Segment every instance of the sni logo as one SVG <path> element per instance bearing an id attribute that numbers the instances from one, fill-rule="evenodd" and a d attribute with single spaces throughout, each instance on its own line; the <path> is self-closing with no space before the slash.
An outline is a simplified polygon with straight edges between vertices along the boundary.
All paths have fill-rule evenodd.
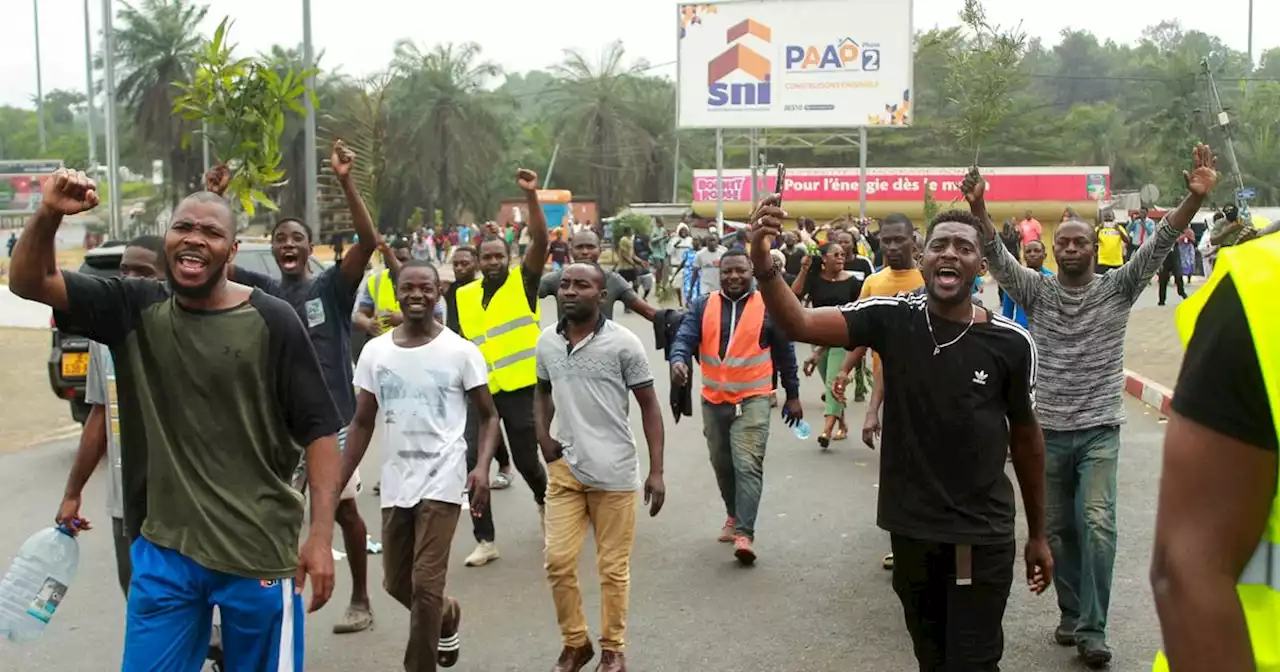
<path id="1" fill-rule="evenodd" d="M 712 107 L 768 107 L 771 102 L 772 62 L 760 52 L 762 48 L 766 49 L 771 42 L 771 28 L 749 18 L 729 28 L 726 37 L 729 47 L 725 52 L 710 61 L 708 68 L 708 105 Z M 746 82 L 728 82 L 723 80 L 738 72 Z"/>
<path id="2" fill-rule="evenodd" d="M 880 67 L 880 52 L 878 43 L 871 43 L 861 46 L 848 36 L 832 44 L 820 46 L 790 45 L 786 47 L 786 67 L 787 71 L 814 72 L 827 72 L 841 70 L 879 71 Z"/>
<path id="3" fill-rule="evenodd" d="M 985 385 L 988 378 L 988 374 L 984 371 L 980 370 L 974 372 L 974 376 L 972 382 L 979 385 Z"/>

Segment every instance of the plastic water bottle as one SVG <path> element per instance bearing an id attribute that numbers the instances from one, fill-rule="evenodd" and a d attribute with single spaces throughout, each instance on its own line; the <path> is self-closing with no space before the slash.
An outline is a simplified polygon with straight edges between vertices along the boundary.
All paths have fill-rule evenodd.
<path id="1" fill-rule="evenodd" d="M 68 527 L 53 527 L 38 531 L 24 542 L 8 571 L 0 582 L 0 635 L 14 642 L 32 641 L 39 637 L 61 603 L 77 572 L 79 559 L 78 543 Z"/>
<path id="2" fill-rule="evenodd" d="M 811 428 L 808 422 L 804 419 L 800 419 L 795 424 L 790 427 L 795 437 L 801 440 L 808 440 L 811 435 Z"/>

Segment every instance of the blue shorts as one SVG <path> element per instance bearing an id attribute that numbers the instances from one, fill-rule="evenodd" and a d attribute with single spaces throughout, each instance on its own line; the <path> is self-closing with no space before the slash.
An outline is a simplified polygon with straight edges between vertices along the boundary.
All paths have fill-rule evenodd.
<path id="1" fill-rule="evenodd" d="M 304 660 L 304 614 L 301 595 L 295 594 L 293 578 L 270 581 L 240 577 L 205 568 L 189 558 L 140 537 L 131 546 L 133 572 L 129 590 L 123 666 L 123 672 L 169 672 L 201 669 L 208 651 L 214 605 L 220 610 L 224 667 L 227 672 L 301 672 Z"/>

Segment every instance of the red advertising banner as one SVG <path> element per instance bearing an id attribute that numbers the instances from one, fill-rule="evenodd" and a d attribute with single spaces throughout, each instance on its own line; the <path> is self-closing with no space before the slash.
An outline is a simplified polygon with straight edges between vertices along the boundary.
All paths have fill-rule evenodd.
<path id="1" fill-rule="evenodd" d="M 986 198 L 993 202 L 1076 202 L 1109 199 L 1109 167 L 1036 167 L 1032 168 L 993 168 L 984 170 L 983 174 L 988 183 Z M 867 201 L 920 201 L 927 184 L 935 199 L 946 202 L 960 197 L 959 184 L 968 170 L 964 168 L 877 168 L 867 170 Z M 796 169 L 788 168 L 783 193 L 785 201 L 858 201 L 860 188 L 858 168 Z M 723 170 L 724 198 L 725 202 L 749 202 L 751 198 L 751 180 L 749 170 Z M 695 170 L 693 181 L 693 201 L 704 202 L 717 200 L 715 170 Z M 757 179 L 757 194 L 765 194 L 774 190 L 775 177 L 771 175 Z"/>

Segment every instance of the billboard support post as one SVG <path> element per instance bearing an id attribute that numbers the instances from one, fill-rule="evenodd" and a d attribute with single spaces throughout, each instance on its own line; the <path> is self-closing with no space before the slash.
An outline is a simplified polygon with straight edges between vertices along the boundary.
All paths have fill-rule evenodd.
<path id="1" fill-rule="evenodd" d="M 859 126 L 859 208 L 860 218 L 865 218 L 867 211 L 867 191 L 866 187 L 867 167 L 867 143 L 868 135 L 866 126 Z"/>
<path id="2" fill-rule="evenodd" d="M 723 159 L 723 130 L 717 127 L 715 136 L 716 146 L 716 215 L 717 225 L 721 233 L 723 232 L 724 215 L 723 217 L 724 200 Z"/>
<path id="3" fill-rule="evenodd" d="M 759 171 L 758 172 L 757 141 L 757 129 L 752 128 L 749 133 L 749 162 L 751 174 L 751 201 L 754 205 L 758 200 L 757 183 Z"/>
<path id="4" fill-rule="evenodd" d="M 675 133 L 675 145 L 674 150 L 672 171 L 673 171 L 672 179 L 671 202 L 675 203 L 679 202 L 678 193 L 680 145 L 680 135 L 677 129 Z"/>

